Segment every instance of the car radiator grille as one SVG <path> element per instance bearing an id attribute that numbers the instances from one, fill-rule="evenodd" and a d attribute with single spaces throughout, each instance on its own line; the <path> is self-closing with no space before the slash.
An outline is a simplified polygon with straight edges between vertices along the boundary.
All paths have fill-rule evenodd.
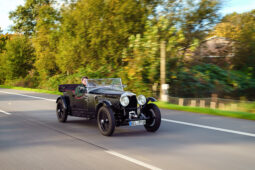
<path id="1" fill-rule="evenodd" d="M 129 96 L 129 102 L 130 100 L 129 105 L 125 108 L 137 108 L 137 99 L 135 95 L 133 96 Z"/>

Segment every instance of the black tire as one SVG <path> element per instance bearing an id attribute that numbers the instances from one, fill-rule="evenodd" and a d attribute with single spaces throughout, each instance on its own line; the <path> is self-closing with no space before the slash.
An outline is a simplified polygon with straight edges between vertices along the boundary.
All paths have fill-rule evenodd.
<path id="1" fill-rule="evenodd" d="M 157 105 L 151 103 L 146 106 L 145 115 L 151 119 L 146 120 L 146 124 L 144 125 L 145 129 L 149 132 L 154 132 L 158 130 L 160 126 L 161 122 L 161 113 L 158 107 L 157 106 Z"/>
<path id="2" fill-rule="evenodd" d="M 97 122 L 99 130 L 100 131 L 102 135 L 107 136 L 111 136 L 113 133 L 115 129 L 115 120 L 114 113 L 111 108 L 106 106 L 102 106 L 99 110 L 97 116 Z"/>
<path id="3" fill-rule="evenodd" d="M 64 105 L 62 99 L 59 99 L 57 103 L 56 111 L 57 117 L 59 122 L 66 122 L 68 115 L 67 111 L 68 110 L 64 109 Z"/>

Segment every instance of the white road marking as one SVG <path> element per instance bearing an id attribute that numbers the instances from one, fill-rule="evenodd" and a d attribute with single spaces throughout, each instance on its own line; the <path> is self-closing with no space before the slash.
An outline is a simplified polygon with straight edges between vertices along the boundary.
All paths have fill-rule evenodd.
<path id="1" fill-rule="evenodd" d="M 113 155 L 126 160 L 136 164 L 152 170 L 162 170 L 159 168 L 151 165 L 135 159 L 124 155 L 116 152 L 107 150 L 108 151 L 104 151 L 107 152 L 109 154 Z"/>
<path id="2" fill-rule="evenodd" d="M 124 155 L 117 152 L 112 151 L 108 150 L 104 151 L 107 153 L 115 156 L 128 161 L 143 167 L 153 170 L 163 170 L 159 168 L 154 166 L 141 161 L 135 159 Z M 3 114 L 11 115 L 11 113 L 6 112 L 2 110 L 0 110 L 0 112 L 5 113 Z"/>
<path id="3" fill-rule="evenodd" d="M 167 122 L 175 123 L 189 126 L 197 127 L 207 129 L 218 131 L 229 133 L 242 135 L 251 137 L 255 137 L 255 134 L 251 133 L 244 132 L 238 131 L 227 129 L 219 128 L 211 126 L 209 126 L 198 124 L 191 123 L 180 121 L 173 120 L 169 119 L 162 118 L 161 120 Z"/>
<path id="4" fill-rule="evenodd" d="M 207 129 L 218 131 L 225 132 L 229 133 L 242 135 L 246 136 L 255 137 L 255 134 L 251 133 L 244 132 L 238 131 L 227 129 L 219 128 L 211 126 L 209 126 L 198 124 L 191 123 L 185 122 L 174 120 L 162 118 L 162 121 L 174 123 L 190 126 L 202 128 Z M 46 98 L 33 96 L 27 95 L 16 93 L 1 91 L 0 91 L 1 93 L 5 93 L 14 95 L 18 95 L 22 96 L 27 97 L 38 99 L 50 101 L 55 101 L 53 102 L 57 101 L 53 99 L 48 99 Z M 8 114 L 10 114 L 9 112 Z"/>
<path id="5" fill-rule="evenodd" d="M 6 112 L 2 110 L 0 110 L 1 113 L 3 113 L 7 115 L 11 115 L 11 113 Z"/>
<path id="6" fill-rule="evenodd" d="M 173 123 L 175 123 L 190 126 L 202 128 L 207 129 L 224 132 L 235 134 L 243 135 L 246 136 L 255 137 L 255 134 L 251 133 L 244 132 L 232 130 L 220 128 L 209 126 L 197 124 L 185 122 L 168 119 L 162 118 L 162 121 Z M 149 164 L 143 162 L 130 157 L 124 155 L 116 152 L 107 150 L 106 152 L 109 154 L 113 155 L 131 162 L 149 169 L 156 170 L 161 170 L 161 169 Z M 18 95 L 26 97 L 29 97 L 37 99 L 45 100 L 50 101 L 54 101 L 55 103 L 55 100 L 46 98 L 33 96 L 21 94 L 8 92 L 2 91 L 0 91 L 1 93 L 5 93 L 14 95 Z M 10 115 L 12 114 L 1 110 L 0 111 L 0 112 L 4 113 L 8 115 Z"/>
<path id="7" fill-rule="evenodd" d="M 9 92 L 1 91 L 0 92 L 3 93 L 9 94 L 22 96 L 27 97 L 38 99 L 50 101 L 55 101 L 53 102 L 57 101 L 53 99 L 48 99 L 46 98 L 33 96 L 22 94 Z"/>

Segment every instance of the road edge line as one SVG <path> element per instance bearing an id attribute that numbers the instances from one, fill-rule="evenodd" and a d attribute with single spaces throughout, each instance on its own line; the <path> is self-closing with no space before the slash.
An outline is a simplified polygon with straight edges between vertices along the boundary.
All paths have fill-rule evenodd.
<path id="1" fill-rule="evenodd" d="M 1 91 L 0 92 L 3 93 L 9 94 L 22 96 L 27 97 L 38 99 L 50 101 L 57 101 L 53 99 L 49 99 L 41 97 L 27 95 L 23 94 L 9 92 Z"/>
<path id="2" fill-rule="evenodd" d="M 174 120 L 162 118 L 161 120 L 167 122 L 180 124 L 190 126 L 202 128 L 207 129 L 218 131 L 229 133 L 242 135 L 245 136 L 255 137 L 255 134 L 251 133 L 244 132 L 232 130 L 222 128 L 218 128 L 216 127 L 203 125 L 192 123 L 185 122 L 181 121 Z M 44 98 L 43 97 L 39 97 L 27 95 L 16 93 L 1 91 L 0 91 L 1 93 L 5 93 L 14 95 L 18 95 L 21 96 L 34 98 L 44 100 L 50 101 L 54 101 L 56 100 Z"/>
<path id="3" fill-rule="evenodd" d="M 218 131 L 229 133 L 242 135 L 244 136 L 255 137 L 255 134 L 251 133 L 244 132 L 233 130 L 221 128 L 219 128 L 211 126 L 203 125 L 192 123 L 191 123 L 180 121 L 169 119 L 162 118 L 161 120 L 167 122 L 180 124 L 190 126 L 202 128 L 207 129 Z"/>

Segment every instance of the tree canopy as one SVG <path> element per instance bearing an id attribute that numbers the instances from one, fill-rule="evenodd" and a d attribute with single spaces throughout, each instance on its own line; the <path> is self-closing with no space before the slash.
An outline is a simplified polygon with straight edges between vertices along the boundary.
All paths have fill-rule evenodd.
<path id="1" fill-rule="evenodd" d="M 242 70 L 247 72 L 251 72 L 255 78 L 255 10 L 251 10 L 253 11 L 242 13 L 243 14 L 233 13 L 228 15 L 224 17 L 220 23 L 216 25 L 214 29 L 210 35 L 214 35 L 228 38 L 234 41 L 235 43 L 235 54 L 233 60 L 233 67 L 239 70 Z"/>
<path id="2" fill-rule="evenodd" d="M 59 7 L 56 0 L 25 0 L 24 4 L 17 7 L 9 16 L 14 22 L 12 29 L 15 33 L 13 35 L 0 33 L 0 83 L 30 81 L 31 86 L 52 89 L 56 89 L 59 83 L 78 83 L 81 76 L 86 75 L 92 78 L 111 77 L 121 77 L 130 90 L 150 95 L 152 86 L 159 83 L 160 57 L 160 44 L 163 40 L 166 44 L 166 65 L 167 71 L 166 80 L 170 85 L 170 94 L 178 96 L 201 96 L 198 92 L 201 88 L 205 90 L 203 96 L 208 96 L 212 91 L 224 94 L 231 93 L 235 96 L 241 95 L 242 90 L 248 97 L 247 90 L 252 88 L 255 75 L 254 62 L 255 54 L 254 49 L 254 20 L 254 11 L 241 14 L 234 13 L 221 18 L 218 11 L 223 3 L 219 0 L 98 0 L 67 0 Z M 202 63 L 196 64 L 186 63 L 183 58 L 187 51 L 194 50 L 207 36 L 221 36 L 231 39 L 236 42 L 236 52 L 232 62 L 231 70 L 225 70 L 217 66 Z M 245 80 L 247 88 L 242 85 L 241 81 L 231 81 L 236 70 L 241 80 Z M 219 86 L 214 82 L 219 82 L 226 91 L 218 91 Z M 244 78 L 240 71 L 249 77 Z M 241 89 L 233 88 L 240 85 Z M 180 86 L 184 88 L 178 90 Z"/>

